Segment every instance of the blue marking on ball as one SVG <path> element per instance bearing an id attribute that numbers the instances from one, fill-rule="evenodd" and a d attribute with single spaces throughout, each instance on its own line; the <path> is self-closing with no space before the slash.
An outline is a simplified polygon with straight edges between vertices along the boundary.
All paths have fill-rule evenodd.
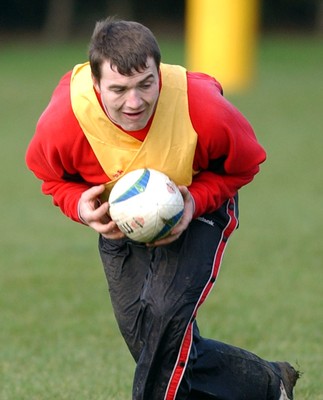
<path id="1" fill-rule="evenodd" d="M 183 214 L 183 210 L 180 212 L 168 219 L 164 219 L 163 222 L 164 222 L 164 226 L 161 230 L 151 241 L 152 242 L 153 242 L 168 235 L 181 218 Z"/>
<path id="2" fill-rule="evenodd" d="M 142 174 L 138 179 L 132 186 L 128 188 L 128 190 L 121 195 L 112 202 L 112 204 L 118 203 L 124 201 L 137 195 L 145 191 L 147 185 L 150 178 L 150 172 L 148 169 L 144 169 L 143 173 Z"/>

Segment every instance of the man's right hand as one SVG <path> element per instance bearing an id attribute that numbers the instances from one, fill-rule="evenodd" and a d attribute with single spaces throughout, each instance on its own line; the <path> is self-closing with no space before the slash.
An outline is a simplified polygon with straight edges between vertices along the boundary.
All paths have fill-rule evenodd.
<path id="1" fill-rule="evenodd" d="M 108 202 L 100 203 L 99 198 L 106 188 L 103 184 L 98 186 L 94 186 L 86 191 L 82 194 L 78 204 L 78 210 L 81 221 L 90 227 L 103 236 L 109 239 L 119 239 L 125 237 L 124 233 L 121 232 L 115 222 L 111 220 L 108 214 L 109 208 Z"/>

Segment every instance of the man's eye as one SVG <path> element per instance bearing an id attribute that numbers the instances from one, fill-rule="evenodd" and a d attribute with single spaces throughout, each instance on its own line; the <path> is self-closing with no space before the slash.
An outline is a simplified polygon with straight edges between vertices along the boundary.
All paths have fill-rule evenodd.
<path id="1" fill-rule="evenodd" d="M 152 84 L 150 83 L 145 83 L 139 86 L 143 89 L 149 89 L 150 88 Z"/>
<path id="2" fill-rule="evenodd" d="M 122 93 L 127 89 L 121 86 L 120 87 L 118 86 L 112 86 L 114 87 L 110 87 L 109 90 L 114 93 Z"/>
<path id="3" fill-rule="evenodd" d="M 119 88 L 115 88 L 111 89 L 113 92 L 119 94 L 124 92 L 125 90 L 126 89 L 121 87 Z"/>

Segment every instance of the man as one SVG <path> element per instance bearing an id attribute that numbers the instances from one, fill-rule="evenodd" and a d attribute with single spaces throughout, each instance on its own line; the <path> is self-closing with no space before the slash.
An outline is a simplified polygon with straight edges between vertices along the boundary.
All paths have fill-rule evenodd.
<path id="1" fill-rule="evenodd" d="M 292 392 L 299 374 L 287 363 L 270 363 L 244 350 L 201 337 L 195 320 L 198 309 L 213 287 L 229 237 L 238 225 L 237 191 L 251 181 L 265 158 L 265 152 L 259 144 L 249 123 L 222 95 L 221 86 L 215 79 L 204 74 L 188 72 L 182 67 L 162 64 L 159 48 L 155 38 L 149 29 L 138 23 L 108 19 L 97 23 L 90 45 L 89 63 L 78 65 L 63 77 L 38 123 L 35 135 L 29 146 L 26 159 L 29 167 L 42 182 L 43 193 L 52 195 L 54 201 L 69 218 L 89 226 L 100 234 L 99 248 L 118 325 L 136 364 L 133 388 L 133 400 L 213 399 L 234 400 L 292 399 Z M 142 167 L 154 168 L 167 174 L 179 187 L 184 199 L 184 213 L 181 221 L 167 237 L 154 243 L 138 243 L 126 238 L 109 217 L 108 193 L 114 183 L 127 172 Z"/>

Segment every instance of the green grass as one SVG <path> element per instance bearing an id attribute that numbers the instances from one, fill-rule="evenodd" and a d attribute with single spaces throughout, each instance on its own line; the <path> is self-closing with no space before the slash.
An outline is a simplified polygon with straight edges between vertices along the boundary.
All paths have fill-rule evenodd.
<path id="1" fill-rule="evenodd" d="M 72 400 L 129 400 L 134 364 L 119 334 L 111 308 L 104 276 L 97 252 L 97 239 L 95 233 L 66 219 L 51 203 L 51 199 L 40 195 L 40 185 L 25 168 L 24 154 L 38 118 L 60 76 L 75 64 L 86 59 L 86 43 L 48 47 L 44 44 L 9 43 L 1 47 L 0 80 L 0 107 L 1 223 L 2 227 L 0 265 L 0 399 L 5 400 Z M 323 400 L 322 373 L 322 268 L 323 252 L 321 234 L 323 226 L 321 153 L 323 146 L 322 122 L 323 82 L 322 77 L 323 49 L 319 39 L 271 37 L 261 41 L 257 76 L 251 88 L 243 93 L 229 95 L 231 101 L 239 107 L 253 124 L 259 139 L 268 152 L 268 159 L 253 183 L 241 191 L 241 225 L 228 247 L 219 280 L 199 315 L 200 327 L 203 334 L 246 348 L 268 359 L 285 359 L 298 364 L 304 372 L 296 391 L 296 399 Z M 161 41 L 165 62 L 183 63 L 183 50 L 180 43 Z"/>

